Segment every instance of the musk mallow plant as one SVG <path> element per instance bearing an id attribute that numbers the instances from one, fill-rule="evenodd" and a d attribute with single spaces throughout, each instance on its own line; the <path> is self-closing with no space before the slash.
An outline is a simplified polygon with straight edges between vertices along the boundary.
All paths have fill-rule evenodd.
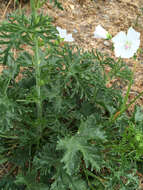
<path id="1" fill-rule="evenodd" d="M 127 35 L 126 33 L 122 31 L 112 38 L 112 36 L 100 25 L 98 25 L 95 30 L 94 35 L 95 38 L 107 39 L 111 39 L 112 43 L 113 41 L 115 56 L 119 58 L 120 61 L 120 58 L 132 58 L 135 54 L 139 48 L 140 44 L 140 33 L 136 31 L 131 27 L 128 30 Z M 129 82 L 128 89 L 124 98 L 124 100 L 120 110 L 114 115 L 111 117 L 111 121 L 112 119 L 114 120 L 126 110 L 141 96 L 142 96 L 143 92 L 139 93 L 139 95 L 132 100 L 129 105 L 126 105 L 129 95 L 133 81 L 134 71 L 135 73 L 136 64 L 134 64 L 134 68 L 132 74 L 132 76 Z"/>
<path id="2" fill-rule="evenodd" d="M 110 40 L 114 43 L 114 48 L 115 56 L 119 58 L 129 58 L 127 59 L 134 57 L 134 56 L 139 48 L 140 44 L 140 33 L 136 31 L 131 27 L 128 30 L 127 35 L 125 32 L 121 31 Z M 113 120 L 117 120 L 115 119 L 124 112 L 139 98 L 143 95 L 143 91 L 136 96 L 133 100 L 132 99 L 128 105 L 127 104 L 128 100 L 131 89 L 132 83 L 133 85 L 134 73 L 136 69 L 136 63 L 134 63 L 133 67 L 132 76 L 129 82 L 127 91 L 125 96 L 123 100 L 123 103 L 120 109 L 112 118 Z"/>
<path id="3" fill-rule="evenodd" d="M 142 149 L 143 145 L 143 140 L 141 140 L 141 139 L 143 135 L 142 130 L 141 123 L 143 123 L 143 113 L 141 108 L 140 110 L 140 107 L 135 106 L 133 113 L 132 119 L 136 124 L 132 123 L 134 122 L 129 123 L 129 126 L 124 128 L 124 132 L 123 132 L 121 140 L 119 143 L 119 147 L 120 148 L 116 147 L 116 151 L 120 154 L 125 154 L 126 156 L 127 157 L 138 161 L 138 165 L 142 164 L 142 157 L 143 153 Z M 131 27 L 128 30 L 127 35 L 126 33 L 122 31 L 112 38 L 113 39 L 110 38 L 114 45 L 114 48 L 115 56 L 119 58 L 118 60 L 120 60 L 123 58 L 129 58 L 127 59 L 134 57 L 134 56 L 139 48 L 140 44 L 140 33 L 136 31 Z M 111 123 L 113 123 L 118 122 L 118 118 L 119 119 L 123 116 L 124 118 L 124 114 L 132 104 L 134 104 L 138 98 L 139 98 L 143 95 L 143 91 L 138 94 L 134 99 L 130 100 L 128 104 L 127 104 L 129 97 L 129 96 L 133 82 L 134 77 L 134 73 L 136 69 L 136 64 L 134 60 L 134 62 L 133 69 L 131 77 L 129 80 L 128 87 L 125 96 L 122 98 L 123 100 L 119 108 L 115 113 L 111 115 L 110 119 Z M 108 32 L 103 28 L 100 26 L 98 26 L 95 31 L 94 36 L 97 38 L 107 39 Z"/>
<path id="4" fill-rule="evenodd" d="M 24 13 L 11 15 L 8 21 L 0 24 L 0 45 L 3 49 L 0 53 L 0 61 L 5 66 L 3 71 L 0 76 L 0 168 L 4 168 L 2 177 L 0 175 L 0 189 L 5 190 L 100 190 L 104 189 L 107 190 L 133 190 L 138 188 L 138 178 L 136 174 L 137 165 L 134 159 L 130 159 L 125 153 L 130 153 L 130 149 L 124 148 L 120 144 L 125 128 L 132 123 L 137 123 L 125 113 L 114 121 L 109 118 L 120 108 L 123 102 L 121 91 L 115 83 L 109 88 L 107 87 L 106 66 L 110 67 L 109 73 L 111 78 L 119 79 L 125 82 L 129 81 L 131 77 L 131 72 L 125 64 L 121 60 L 117 61 L 98 52 L 90 51 L 84 51 L 77 47 L 69 45 L 65 43 L 61 46 L 60 41 L 57 35 L 57 31 L 48 15 L 39 14 L 38 11 L 40 0 L 31 0 L 32 13 L 28 17 Z M 18 80 L 16 80 L 20 73 L 22 67 L 22 77 Z M 137 124 L 143 125 L 139 119 Z M 128 146 L 128 141 L 124 141 Z M 136 114 L 136 122 L 138 117 Z"/>

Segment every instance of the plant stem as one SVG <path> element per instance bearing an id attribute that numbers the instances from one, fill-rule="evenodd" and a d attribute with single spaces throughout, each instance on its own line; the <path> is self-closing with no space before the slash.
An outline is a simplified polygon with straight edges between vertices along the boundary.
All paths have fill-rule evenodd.
<path id="1" fill-rule="evenodd" d="M 143 91 L 137 95 L 126 107 L 124 111 L 126 111 L 134 102 L 135 104 L 135 101 L 143 95 Z"/>
<path id="2" fill-rule="evenodd" d="M 88 171 L 84 168 L 83 167 L 84 171 L 88 184 L 92 190 L 94 190 L 94 189 L 88 178 L 87 172 Z"/>
<path id="3" fill-rule="evenodd" d="M 132 75 L 130 80 L 126 94 L 124 99 L 123 104 L 121 107 L 121 111 L 125 109 L 127 101 L 128 101 L 129 94 L 131 89 L 131 87 L 133 83 L 134 74 L 136 69 L 136 64 L 134 64 Z"/>
<path id="4" fill-rule="evenodd" d="M 94 178 L 95 178 L 99 181 L 100 181 L 101 184 L 105 187 L 103 180 L 104 182 L 104 180 L 94 174 L 88 170 L 86 170 L 87 174 Z"/>
<path id="5" fill-rule="evenodd" d="M 36 0 L 30 0 L 30 5 L 32 13 L 34 16 L 35 17 L 36 17 L 36 13 L 37 15 L 35 5 L 36 4 Z"/>
<path id="6" fill-rule="evenodd" d="M 114 114 L 111 118 L 111 122 L 113 122 L 123 113 L 138 99 L 143 93 L 142 91 L 136 98 L 134 98 L 127 106 L 126 104 L 128 100 L 129 95 L 131 88 L 131 87 L 133 83 L 134 71 L 135 73 L 136 68 L 136 64 L 134 64 L 132 75 L 131 80 L 130 80 L 126 94 L 124 98 L 124 100 L 120 110 Z"/>
<path id="7" fill-rule="evenodd" d="M 18 139 L 18 136 L 9 136 L 1 134 L 0 133 L 0 137 L 4 138 L 17 139 Z"/>
<path id="8" fill-rule="evenodd" d="M 9 86 L 11 78 L 10 76 L 5 87 L 4 91 L 4 95 L 7 96 L 7 90 Z"/>
<path id="9" fill-rule="evenodd" d="M 40 123 L 37 130 L 38 136 L 38 140 L 37 147 L 39 147 L 39 143 L 41 136 L 41 129 L 42 131 L 41 127 L 42 113 L 42 108 L 41 91 L 41 84 L 40 86 L 41 74 L 40 64 L 39 49 L 38 40 L 39 40 L 36 34 L 35 34 L 33 39 L 35 48 L 34 49 L 34 63 L 35 69 L 36 85 L 37 99 L 36 103 L 37 109 L 37 117 L 38 123 Z M 36 22 L 38 14 L 37 13 L 37 8 L 36 6 L 38 2 L 38 0 L 36 1 L 37 0 L 32 0 L 30 1 L 31 5 L 31 8 L 34 19 L 34 22 Z"/>
<path id="10" fill-rule="evenodd" d="M 41 95 L 40 80 L 40 73 L 41 75 L 40 66 L 40 60 L 39 53 L 38 38 L 36 35 L 36 33 L 34 37 L 34 42 L 35 46 L 34 53 L 35 57 L 34 55 L 34 64 L 35 68 L 36 80 L 36 84 L 37 98 L 38 100 L 36 104 L 37 104 L 37 119 L 41 120 L 42 116 L 42 108 Z M 31 0 L 31 7 L 34 18 L 34 22 L 36 21 L 38 14 L 37 16 L 36 6 L 35 8 L 37 1 L 33 0 Z"/>
<path id="11" fill-rule="evenodd" d="M 40 61 L 38 49 L 38 40 L 35 35 L 35 63 L 34 61 L 35 66 L 36 80 L 36 88 L 38 101 L 37 102 L 37 117 L 40 121 L 42 117 L 42 109 L 41 94 L 40 79 L 40 72 L 41 74 L 40 67 Z"/>
<path id="12" fill-rule="evenodd" d="M 128 100 L 129 95 L 131 88 L 131 87 L 133 83 L 133 78 L 132 78 L 129 83 L 127 91 L 125 96 L 124 99 L 123 103 L 121 107 L 121 111 L 120 111 L 121 113 L 123 109 L 124 110 L 126 106 L 126 104 Z"/>
<path id="13" fill-rule="evenodd" d="M 111 122 L 113 122 L 123 113 L 134 103 L 135 103 L 135 101 L 143 95 L 143 90 L 142 92 L 138 94 L 139 95 L 135 97 L 129 104 L 124 107 L 125 108 L 115 113 L 111 118 Z"/>

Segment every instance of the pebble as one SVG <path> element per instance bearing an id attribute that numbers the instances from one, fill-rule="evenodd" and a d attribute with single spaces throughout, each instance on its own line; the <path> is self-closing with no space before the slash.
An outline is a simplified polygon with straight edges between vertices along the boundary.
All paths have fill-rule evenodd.
<path id="1" fill-rule="evenodd" d="M 108 41 L 104 41 L 104 45 L 108 47 L 109 45 L 110 47 L 110 43 Z"/>

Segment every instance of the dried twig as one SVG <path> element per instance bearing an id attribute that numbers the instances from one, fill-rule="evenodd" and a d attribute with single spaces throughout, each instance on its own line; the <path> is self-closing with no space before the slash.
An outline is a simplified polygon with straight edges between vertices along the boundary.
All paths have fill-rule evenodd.
<path id="1" fill-rule="evenodd" d="M 9 1 L 6 7 L 2 16 L 2 18 L 3 20 L 5 16 L 8 8 L 10 4 L 11 4 L 13 0 L 9 0 Z"/>

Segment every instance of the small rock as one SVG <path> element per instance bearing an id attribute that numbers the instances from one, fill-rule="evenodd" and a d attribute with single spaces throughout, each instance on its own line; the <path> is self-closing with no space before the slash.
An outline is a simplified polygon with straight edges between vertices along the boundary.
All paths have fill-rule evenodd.
<path id="1" fill-rule="evenodd" d="M 69 5 L 72 10 L 74 10 L 74 5 Z"/>
<path id="2" fill-rule="evenodd" d="M 108 47 L 109 45 L 110 47 L 110 43 L 108 41 L 104 41 L 104 45 Z"/>

